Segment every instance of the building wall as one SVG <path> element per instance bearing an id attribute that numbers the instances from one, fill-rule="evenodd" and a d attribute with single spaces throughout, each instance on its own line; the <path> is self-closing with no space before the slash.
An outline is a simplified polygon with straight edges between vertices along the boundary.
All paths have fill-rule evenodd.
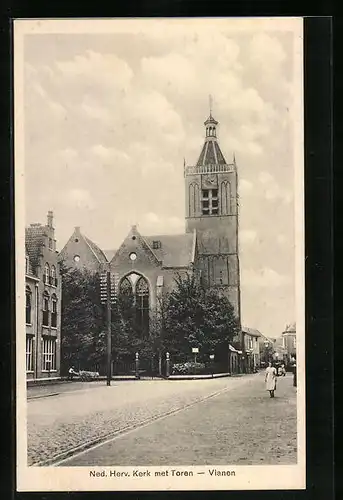
<path id="1" fill-rule="evenodd" d="M 26 279 L 27 285 L 34 289 L 35 310 L 34 323 L 27 326 L 27 332 L 33 334 L 35 338 L 34 367 L 33 372 L 27 373 L 27 379 L 36 378 L 59 377 L 60 373 L 61 330 L 61 307 L 62 287 L 59 262 L 54 238 L 54 227 L 47 225 L 44 227 L 45 233 L 43 239 L 43 243 L 40 247 L 37 265 L 34 270 L 35 280 L 28 278 Z M 48 356 L 44 356 L 44 341 L 50 341 L 55 347 L 55 368 L 49 370 L 43 365 Z M 44 294 L 48 294 L 49 299 L 48 322 L 48 326 L 43 326 L 43 314 Z M 51 322 L 52 316 L 52 299 L 54 296 L 56 300 L 56 327 L 52 326 Z M 45 268 L 46 263 L 49 265 L 50 274 L 46 279 Z M 53 265 L 55 269 L 55 280 L 52 279 L 51 272 Z M 51 240 L 55 243 L 51 245 Z"/>
<path id="2" fill-rule="evenodd" d="M 59 258 L 60 262 L 63 263 L 66 267 L 74 269 L 80 269 L 85 268 L 93 272 L 99 272 L 101 269 L 101 264 L 94 253 L 85 240 L 78 227 L 77 227 L 72 235 L 60 253 Z M 80 260 L 76 260 L 78 256 Z"/>
<path id="3" fill-rule="evenodd" d="M 38 306 L 37 301 L 38 298 L 37 291 L 38 280 L 34 277 L 27 274 L 25 278 L 26 292 L 29 291 L 30 293 L 31 307 L 31 312 L 29 322 L 26 321 L 26 369 L 27 379 L 31 379 L 35 378 L 36 369 L 37 365 L 37 340 L 38 336 L 37 319 Z M 31 352 L 31 356 L 27 356 L 29 351 Z"/>

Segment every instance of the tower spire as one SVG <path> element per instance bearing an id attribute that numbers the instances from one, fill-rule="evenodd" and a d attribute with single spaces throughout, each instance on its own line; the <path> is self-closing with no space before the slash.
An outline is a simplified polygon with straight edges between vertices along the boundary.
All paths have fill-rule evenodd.
<path id="1" fill-rule="evenodd" d="M 209 94 L 209 103 L 210 117 L 212 117 L 212 111 L 213 103 L 213 99 L 211 94 Z"/>

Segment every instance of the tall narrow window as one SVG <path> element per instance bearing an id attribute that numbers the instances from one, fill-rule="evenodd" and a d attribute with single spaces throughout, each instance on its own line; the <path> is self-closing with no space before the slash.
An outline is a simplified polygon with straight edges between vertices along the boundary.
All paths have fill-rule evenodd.
<path id="1" fill-rule="evenodd" d="M 202 190 L 202 214 L 205 215 L 218 215 L 218 189 L 204 189 L 206 190 Z"/>
<path id="2" fill-rule="evenodd" d="M 43 339 L 42 365 L 42 370 L 50 372 L 51 371 L 55 371 L 56 369 L 56 339 L 54 338 L 51 338 L 47 339 Z"/>
<path id="3" fill-rule="evenodd" d="M 143 338 L 147 337 L 149 333 L 149 287 L 147 282 L 145 278 L 141 277 L 137 282 L 136 287 L 136 292 L 135 296 L 136 302 L 136 312 L 137 326 L 140 333 Z"/>
<path id="4" fill-rule="evenodd" d="M 25 265 L 26 263 L 25 272 L 27 274 L 29 274 L 29 259 L 26 255 Z"/>
<path id="5" fill-rule="evenodd" d="M 51 274 L 50 279 L 51 277 L 50 281 L 53 286 L 57 286 L 56 269 L 54 265 L 52 265 L 51 270 Z"/>
<path id="6" fill-rule="evenodd" d="M 51 320 L 51 326 L 55 328 L 57 327 L 57 299 L 56 295 L 53 295 L 52 297 Z"/>
<path id="7" fill-rule="evenodd" d="M 45 284 L 49 284 L 50 280 L 49 277 L 50 279 L 50 268 L 48 263 L 45 264 L 44 278 L 44 282 Z"/>
<path id="8" fill-rule="evenodd" d="M 26 289 L 26 324 L 31 324 L 31 318 L 32 300 L 32 293 L 30 287 L 27 286 Z"/>
<path id="9" fill-rule="evenodd" d="M 49 326 L 49 295 L 46 293 L 44 293 L 43 298 L 43 326 Z"/>
<path id="10" fill-rule="evenodd" d="M 53 248 L 53 242 L 52 238 L 49 238 L 49 249 L 52 250 Z"/>
<path id="11" fill-rule="evenodd" d="M 26 371 L 29 372 L 33 371 L 33 337 L 31 336 L 27 336 L 26 339 Z"/>

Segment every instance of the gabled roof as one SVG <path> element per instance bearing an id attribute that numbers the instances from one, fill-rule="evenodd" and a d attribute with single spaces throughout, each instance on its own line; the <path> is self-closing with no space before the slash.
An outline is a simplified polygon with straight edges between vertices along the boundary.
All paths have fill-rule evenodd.
<path id="1" fill-rule="evenodd" d="M 189 233 L 178 235 L 162 235 L 144 236 L 144 238 L 153 250 L 158 259 L 162 262 L 162 266 L 174 268 L 181 267 L 188 267 L 193 262 L 194 246 L 194 242 L 195 234 Z M 159 241 L 161 244 L 160 248 L 154 248 L 153 241 Z"/>
<path id="2" fill-rule="evenodd" d="M 251 328 L 243 326 L 242 325 L 242 329 L 243 333 L 253 336 L 261 337 L 263 335 L 256 329 Z"/>
<path id="3" fill-rule="evenodd" d="M 97 259 L 100 263 L 106 263 L 108 262 L 107 258 L 105 254 L 95 243 L 85 236 L 82 235 L 84 238 L 86 242 L 91 249 L 95 255 Z"/>
<path id="4" fill-rule="evenodd" d="M 178 235 L 156 235 L 142 236 L 135 228 L 134 233 L 140 237 L 154 257 L 156 261 L 162 264 L 162 267 L 173 268 L 183 268 L 188 267 L 193 263 L 194 259 L 196 233 L 189 233 Z M 119 250 L 106 250 L 105 253 L 110 262 Z M 159 242 L 159 248 L 155 248 L 154 242 Z"/>
<path id="5" fill-rule="evenodd" d="M 113 258 L 115 255 L 117 251 L 117 249 L 115 250 L 104 250 L 104 253 L 108 262 L 110 262 Z"/>

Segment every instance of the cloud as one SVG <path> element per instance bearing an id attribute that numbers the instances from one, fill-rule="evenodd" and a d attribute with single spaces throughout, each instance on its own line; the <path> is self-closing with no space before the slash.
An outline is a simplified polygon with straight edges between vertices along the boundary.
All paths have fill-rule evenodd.
<path id="1" fill-rule="evenodd" d="M 100 144 L 97 144 L 91 147 L 91 152 L 102 161 L 109 162 L 115 162 L 126 163 L 130 161 L 130 157 L 126 152 L 120 151 L 115 148 L 109 148 L 104 146 Z"/>
<path id="2" fill-rule="evenodd" d="M 67 163 L 73 163 L 78 159 L 79 153 L 73 148 L 64 148 L 64 149 L 59 151 L 59 155 L 63 161 L 64 161 Z"/>
<path id="3" fill-rule="evenodd" d="M 174 216 L 164 216 L 158 215 L 153 212 L 149 212 L 142 215 L 140 219 L 139 225 L 139 229 L 145 234 L 172 234 L 183 233 L 185 230 L 185 224 L 184 219 Z"/>
<path id="4" fill-rule="evenodd" d="M 112 53 L 100 53 L 90 50 L 86 50 L 83 55 L 77 55 L 70 60 L 58 61 L 55 64 L 60 77 L 77 80 L 79 82 L 85 78 L 90 85 L 92 82 L 110 89 L 119 89 L 126 88 L 130 83 L 133 77 L 133 72 L 127 62 L 121 59 Z"/>
<path id="5" fill-rule="evenodd" d="M 269 172 L 263 171 L 259 175 L 259 180 L 263 187 L 263 194 L 266 199 L 270 201 L 275 201 L 273 200 L 281 199 L 286 205 L 292 201 L 292 194 L 289 190 L 281 188 L 272 175 Z"/>
<path id="6" fill-rule="evenodd" d="M 91 210 L 95 208 L 95 204 L 93 199 L 88 190 L 77 188 L 71 188 L 67 193 L 66 199 L 69 205 L 75 208 L 80 209 L 87 209 Z"/>

